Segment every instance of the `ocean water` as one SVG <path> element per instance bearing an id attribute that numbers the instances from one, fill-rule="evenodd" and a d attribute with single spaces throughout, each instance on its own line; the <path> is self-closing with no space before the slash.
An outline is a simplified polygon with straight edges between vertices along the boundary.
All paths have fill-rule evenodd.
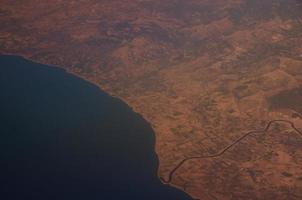
<path id="1" fill-rule="evenodd" d="M 111 97 L 92 84 L 65 72 L 61 69 L 34 63 L 17 56 L 0 56 L 0 157 L 0 199 L 6 200 L 22 200 L 26 199 L 35 200 L 59 199 L 66 200 L 81 199 L 90 200 L 94 199 L 103 200 L 119 199 L 164 200 L 187 200 L 191 199 L 185 193 L 169 186 L 161 184 L 157 176 L 158 159 L 154 151 L 155 137 L 150 125 L 139 115 L 131 110 L 126 104 L 119 100 Z"/>

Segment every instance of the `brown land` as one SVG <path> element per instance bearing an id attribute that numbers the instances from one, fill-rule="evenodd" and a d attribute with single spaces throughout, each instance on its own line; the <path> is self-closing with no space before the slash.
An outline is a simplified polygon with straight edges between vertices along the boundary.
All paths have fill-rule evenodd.
<path id="1" fill-rule="evenodd" d="M 59 66 L 70 72 L 94 83 L 110 94 L 123 100 L 137 112 L 150 122 L 156 134 L 156 149 L 160 162 L 158 174 L 164 180 L 168 180 L 170 173 L 183 159 L 208 155 L 214 155 L 250 131 L 263 130 L 273 120 L 284 120 L 291 123 L 272 123 L 265 134 L 253 134 L 242 140 L 220 156 L 202 159 L 190 159 L 182 164 L 173 174 L 170 184 L 185 191 L 195 198 L 206 199 L 302 199 L 302 139 L 293 128 L 291 124 L 299 131 L 302 126 L 302 2 L 298 0 L 117 0 L 90 0 L 80 1 L 54 0 L 50 1 L 36 0 L 17 1 L 9 0 L 0 0 L 0 53 L 20 55 L 38 62 Z"/>

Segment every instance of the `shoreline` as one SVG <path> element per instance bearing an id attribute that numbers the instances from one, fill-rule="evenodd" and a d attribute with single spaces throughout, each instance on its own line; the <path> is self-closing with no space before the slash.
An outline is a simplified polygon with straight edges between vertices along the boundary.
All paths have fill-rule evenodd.
<path id="1" fill-rule="evenodd" d="M 200 200 L 197 198 L 193 197 L 190 193 L 186 192 L 183 188 L 178 186 L 171 183 L 165 183 L 162 179 L 159 173 L 159 168 L 160 164 L 159 160 L 159 156 L 156 150 L 157 139 L 156 138 L 156 133 L 152 125 L 140 112 L 136 111 L 134 107 L 130 106 L 130 105 L 126 100 L 115 95 L 111 93 L 111 92 L 104 88 L 100 85 L 88 78 L 70 70 L 67 70 L 65 67 L 57 65 L 50 64 L 45 62 L 41 62 L 33 59 L 29 56 L 24 54 L 14 53 L 6 53 L 0 52 L 0 56 L 16 56 L 29 61 L 39 64 L 47 65 L 52 68 L 57 68 L 58 70 L 62 70 L 66 73 L 73 75 L 79 78 L 92 84 L 104 92 L 111 97 L 123 102 L 124 103 L 136 114 L 140 116 L 142 118 L 149 124 L 153 131 L 155 140 L 154 141 L 154 146 L 153 150 L 158 160 L 158 165 L 156 170 L 157 172 L 157 177 L 161 184 L 178 189 L 179 190 L 190 196 L 193 200 Z"/>

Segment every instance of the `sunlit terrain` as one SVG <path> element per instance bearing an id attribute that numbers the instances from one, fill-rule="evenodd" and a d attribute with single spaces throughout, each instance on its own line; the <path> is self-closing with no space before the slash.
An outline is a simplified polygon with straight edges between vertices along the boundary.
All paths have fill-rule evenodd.
<path id="1" fill-rule="evenodd" d="M 20 2 L 5 0 L 0 2 L 0 53 L 20 55 L 40 63 L 56 65 L 95 84 L 111 95 L 120 98 L 149 122 L 156 134 L 156 151 L 159 157 L 158 175 L 162 182 L 181 189 L 194 198 L 201 199 L 302 199 L 302 194 L 302 21 L 302 2 L 298 0 L 133 0 L 39 1 L 29 0 Z"/>

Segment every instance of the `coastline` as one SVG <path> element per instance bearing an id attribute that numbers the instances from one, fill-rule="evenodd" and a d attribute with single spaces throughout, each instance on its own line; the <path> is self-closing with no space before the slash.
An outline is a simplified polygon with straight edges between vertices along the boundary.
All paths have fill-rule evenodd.
<path id="1" fill-rule="evenodd" d="M 193 200 L 198 200 L 200 199 L 196 198 L 189 193 L 181 187 L 172 183 L 165 183 L 162 179 L 159 173 L 159 168 L 160 164 L 159 159 L 159 155 L 157 151 L 156 150 L 157 139 L 156 135 L 157 135 L 152 124 L 148 119 L 147 119 L 139 112 L 132 106 L 129 103 L 126 99 L 119 97 L 111 92 L 107 89 L 103 87 L 99 84 L 92 80 L 80 74 L 67 69 L 63 66 L 56 65 L 50 64 L 46 62 L 42 62 L 31 58 L 29 55 L 16 53 L 8 53 L 0 52 L 0 56 L 16 56 L 21 58 L 35 63 L 40 64 L 46 65 L 52 68 L 56 68 L 65 72 L 66 73 L 73 75 L 79 78 L 92 84 L 104 92 L 111 97 L 126 104 L 132 111 L 133 112 L 145 120 L 152 129 L 154 134 L 154 139 L 155 137 L 153 151 L 154 152 L 156 156 L 158 161 L 158 165 L 156 170 L 157 172 L 157 177 L 161 184 L 169 186 L 179 190 L 190 196 Z"/>

